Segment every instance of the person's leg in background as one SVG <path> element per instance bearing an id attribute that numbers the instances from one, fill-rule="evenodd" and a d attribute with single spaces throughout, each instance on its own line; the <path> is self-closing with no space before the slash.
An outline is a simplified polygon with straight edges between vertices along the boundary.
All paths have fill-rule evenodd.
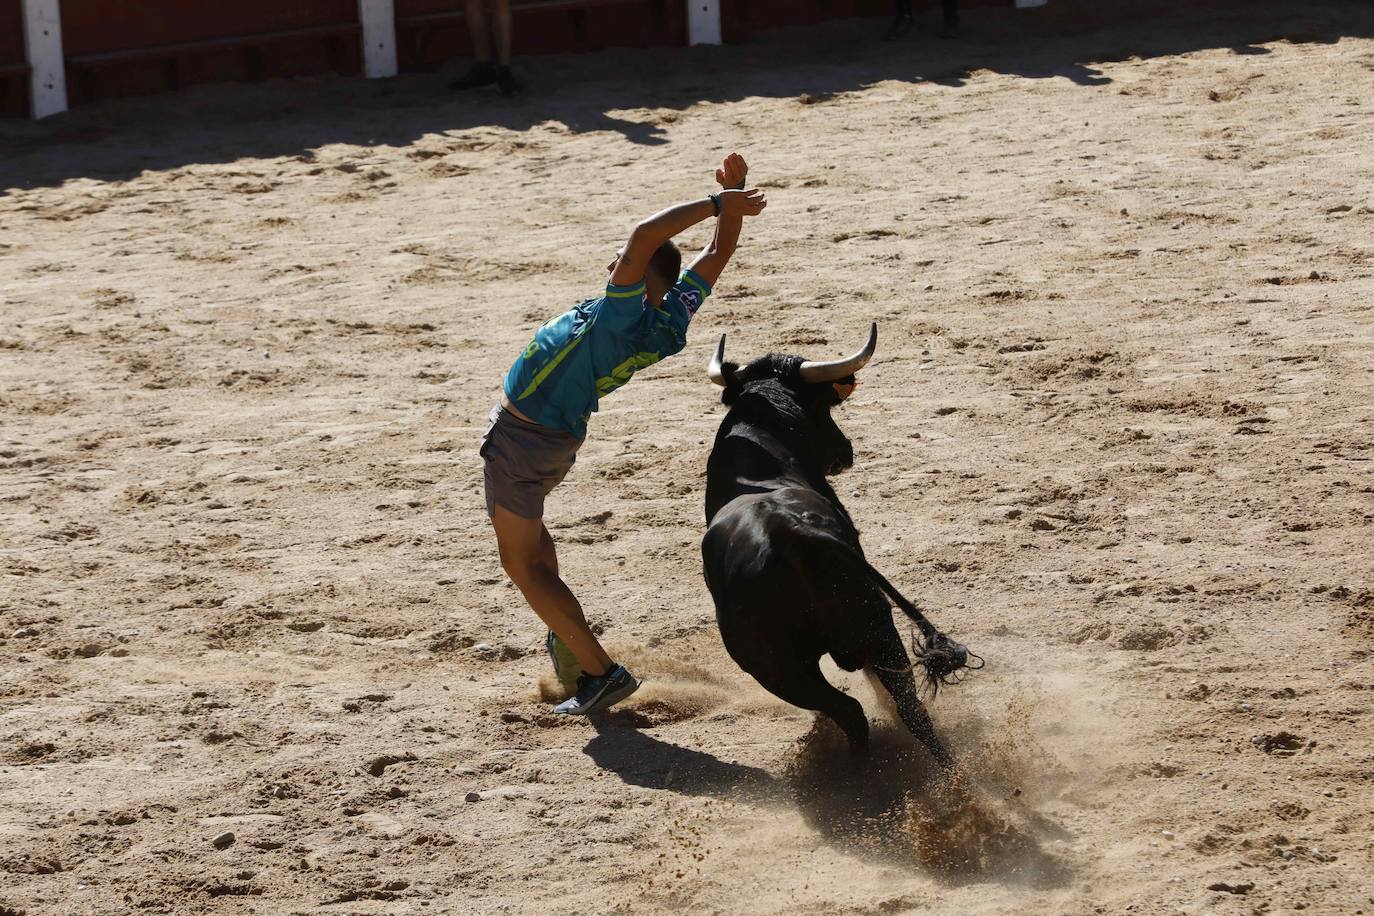
<path id="1" fill-rule="evenodd" d="M 943 24 L 939 35 L 944 38 L 958 38 L 959 23 L 958 0 L 942 0 Z"/>
<path id="2" fill-rule="evenodd" d="M 493 0 L 493 23 L 496 48 L 497 66 L 496 82 L 501 92 L 506 95 L 513 95 L 524 87 L 515 77 L 511 69 L 512 27 L 511 0 Z"/>
<path id="3" fill-rule="evenodd" d="M 451 90 L 462 90 L 491 85 L 497 82 L 497 69 L 492 59 L 493 53 L 491 32 L 486 9 L 486 0 L 465 0 L 465 18 L 475 61 L 466 73 L 449 84 Z M 509 0 L 504 3 L 509 14 Z M 507 23 L 507 38 L 510 31 Z M 507 49 L 507 63 L 510 54 Z"/>
<path id="4" fill-rule="evenodd" d="M 449 85 L 451 90 L 464 90 L 496 84 L 504 95 L 513 95 L 523 87 L 510 69 L 512 43 L 512 14 L 510 0 L 491 0 L 492 8 L 489 15 L 487 6 L 488 0 L 465 0 L 465 17 L 473 50 L 474 62 L 467 72 Z"/>
<path id="5" fill-rule="evenodd" d="M 914 20 L 911 0 L 896 0 L 893 20 L 886 38 L 892 40 L 904 35 L 913 28 Z"/>

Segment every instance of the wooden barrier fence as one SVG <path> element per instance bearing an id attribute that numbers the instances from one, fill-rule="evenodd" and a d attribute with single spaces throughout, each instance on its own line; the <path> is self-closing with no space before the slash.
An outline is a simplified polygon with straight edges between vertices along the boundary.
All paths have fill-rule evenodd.
<path id="1" fill-rule="evenodd" d="M 450 59 L 471 54 L 461 0 L 238 0 L 232 3 L 188 3 L 183 0 L 0 0 L 0 115 L 46 117 L 76 105 L 114 97 L 173 89 L 194 83 L 271 78 L 325 72 L 385 77 L 401 71 L 432 70 Z M 881 15 L 891 10 L 891 0 L 513 0 L 515 54 L 597 50 L 614 44 L 636 46 L 708 44 L 740 40 L 761 27 L 808 24 L 845 16 Z"/>

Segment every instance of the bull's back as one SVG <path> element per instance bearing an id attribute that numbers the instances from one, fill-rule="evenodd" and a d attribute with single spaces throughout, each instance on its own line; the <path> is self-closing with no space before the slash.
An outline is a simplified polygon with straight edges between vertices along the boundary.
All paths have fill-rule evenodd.
<path id="1" fill-rule="evenodd" d="M 721 508 L 708 528 L 702 544 L 706 580 L 716 606 L 718 626 L 727 651 L 743 669 L 761 679 L 831 651 L 846 642 L 835 606 L 824 552 L 835 542 L 828 532 L 836 524 L 826 516 L 827 502 L 816 492 L 799 488 L 786 488 L 765 493 L 741 495 Z"/>
<path id="2" fill-rule="evenodd" d="M 718 606 L 725 600 L 753 601 L 760 594 L 774 594 L 793 585 L 803 585 L 816 570 L 806 570 L 807 541 L 818 537 L 833 540 L 844 540 L 844 526 L 827 500 L 815 491 L 800 487 L 785 487 L 779 489 L 739 495 L 721 507 L 714 515 L 702 543 L 706 580 Z"/>

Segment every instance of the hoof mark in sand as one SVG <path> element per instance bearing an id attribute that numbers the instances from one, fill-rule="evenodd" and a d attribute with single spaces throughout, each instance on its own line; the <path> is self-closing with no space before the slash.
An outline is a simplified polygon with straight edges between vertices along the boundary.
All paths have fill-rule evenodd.
<path id="1" fill-rule="evenodd" d="M 410 752 L 399 754 L 385 754 L 374 757 L 365 762 L 365 769 L 371 776 L 381 777 L 389 766 L 405 762 L 411 762 L 417 760 L 416 756 Z"/>
<path id="2" fill-rule="evenodd" d="M 1208 885 L 1207 890 L 1229 893 L 1235 895 L 1245 895 L 1255 888 L 1254 882 L 1236 883 L 1216 882 Z"/>
<path id="3" fill-rule="evenodd" d="M 1315 740 L 1309 741 L 1301 736 L 1286 730 L 1282 730 L 1272 735 L 1266 734 L 1253 736 L 1251 743 L 1265 753 L 1275 756 L 1286 757 L 1294 756 L 1300 751 L 1305 750 L 1309 752 L 1318 744 Z"/>
<path id="4" fill-rule="evenodd" d="M 438 653 L 451 652 L 470 648 L 476 644 L 477 640 L 465 632 L 455 629 L 451 629 L 436 633 L 431 638 L 427 646 L 430 652 Z"/>

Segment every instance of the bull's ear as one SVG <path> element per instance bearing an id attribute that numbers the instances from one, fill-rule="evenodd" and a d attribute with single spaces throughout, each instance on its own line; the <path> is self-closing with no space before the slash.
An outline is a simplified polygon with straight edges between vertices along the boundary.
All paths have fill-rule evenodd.
<path id="1" fill-rule="evenodd" d="M 740 367 L 735 363 L 727 361 L 721 365 L 721 374 L 724 382 L 721 400 L 726 406 L 732 405 L 742 391 L 743 381 L 739 376 Z"/>
<path id="2" fill-rule="evenodd" d="M 858 386 L 858 381 L 854 376 L 850 376 L 845 379 L 831 383 L 832 388 L 837 398 L 837 403 L 842 402 L 854 393 Z"/>

